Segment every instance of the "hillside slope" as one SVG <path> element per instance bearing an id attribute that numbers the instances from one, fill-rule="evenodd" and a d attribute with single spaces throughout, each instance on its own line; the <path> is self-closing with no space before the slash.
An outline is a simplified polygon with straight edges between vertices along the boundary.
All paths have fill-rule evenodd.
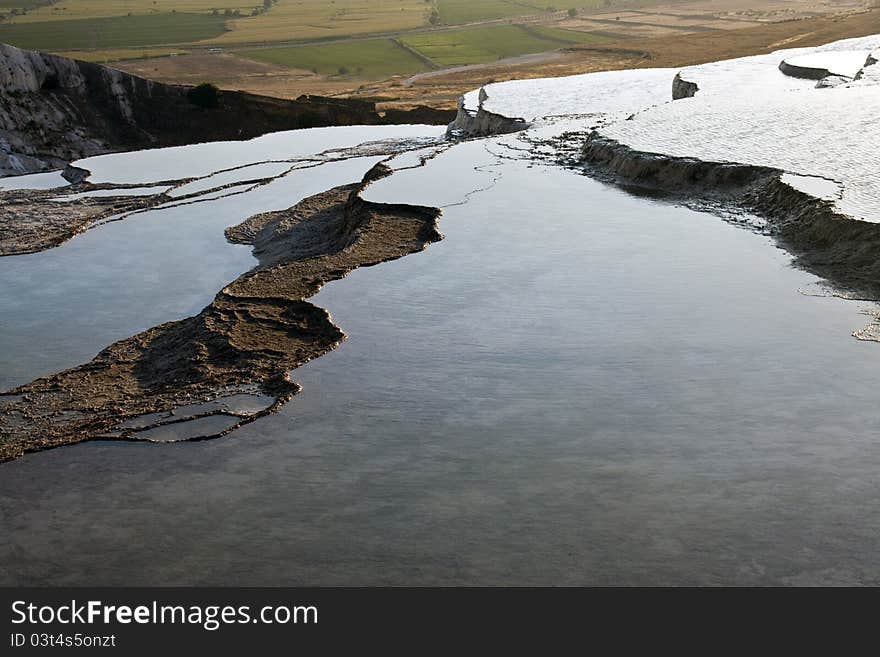
<path id="1" fill-rule="evenodd" d="M 387 116 L 377 111 L 374 103 L 367 101 L 304 96 L 294 100 L 283 100 L 234 91 L 220 91 L 216 99 L 216 107 L 204 107 L 190 101 L 190 87 L 158 83 L 108 67 L 0 44 L 0 175 L 12 175 L 63 167 L 68 161 L 102 153 L 221 140 L 248 139 L 268 132 L 305 127 L 360 124 L 411 123 L 443 124 L 451 120 L 455 113 L 419 108 Z"/>

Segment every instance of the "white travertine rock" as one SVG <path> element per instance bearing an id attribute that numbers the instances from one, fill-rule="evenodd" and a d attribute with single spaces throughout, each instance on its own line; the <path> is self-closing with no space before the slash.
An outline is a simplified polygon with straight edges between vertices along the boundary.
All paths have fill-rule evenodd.
<path id="1" fill-rule="evenodd" d="M 698 85 L 701 95 L 716 94 L 726 96 L 736 93 L 757 95 L 763 93 L 777 93 L 784 90 L 806 89 L 815 86 L 815 80 L 793 77 L 785 74 L 778 69 L 782 62 L 805 56 L 812 56 L 811 64 L 824 61 L 835 68 L 841 60 L 838 52 L 860 52 L 865 60 L 871 52 L 880 48 L 880 34 L 864 37 L 843 40 L 816 47 L 805 47 L 780 50 L 767 54 L 731 59 L 683 68 L 679 73 L 681 79 Z"/>
<path id="2" fill-rule="evenodd" d="M 799 69 L 807 69 L 816 72 L 820 76 L 830 75 L 848 78 L 855 78 L 864 67 L 871 52 L 863 49 L 851 51 L 832 51 L 814 52 L 787 58 L 784 61 L 787 66 Z"/>
<path id="3" fill-rule="evenodd" d="M 716 162 L 726 162 L 775 168 L 794 174 L 832 180 L 842 185 L 842 193 L 833 201 L 838 211 L 857 219 L 880 222 L 880 177 L 876 174 L 880 163 L 880 132 L 877 128 L 876 109 L 880 104 L 880 85 L 864 82 L 817 89 L 813 81 L 810 85 L 796 90 L 785 84 L 775 90 L 768 86 L 761 94 L 739 94 L 735 88 L 728 94 L 699 92 L 695 96 L 644 110 L 630 120 L 599 127 L 599 134 L 637 151 Z"/>
<path id="4" fill-rule="evenodd" d="M 876 122 L 876 109 L 880 103 L 880 34 L 811 47 L 787 49 L 765 54 L 710 63 L 681 69 L 640 69 L 587 74 L 562 78 L 512 81 L 492 84 L 463 96 L 462 112 L 488 112 L 495 116 L 533 120 L 545 117 L 600 114 L 598 134 L 637 151 L 660 155 L 777 168 L 792 175 L 787 179 L 807 193 L 822 188 L 821 198 L 828 198 L 827 186 L 808 182 L 825 179 L 838 190 L 832 198 L 838 211 L 858 219 L 880 222 L 880 134 Z M 784 73 L 779 67 L 784 62 L 799 69 Z"/>
<path id="5" fill-rule="evenodd" d="M 670 85 L 676 70 L 662 68 L 658 69 L 640 69 L 602 72 L 555 78 L 516 80 L 488 85 L 464 96 L 464 109 L 475 111 L 481 108 L 494 114 L 510 118 L 519 118 L 529 121 L 542 117 L 578 114 L 627 114 L 670 99 Z M 484 97 L 480 103 L 480 93 Z"/>
<path id="6" fill-rule="evenodd" d="M 0 44 L 0 88 L 6 91 L 29 92 L 38 91 L 49 76 L 54 75 L 59 86 L 66 87 L 77 87 L 83 84 L 84 80 L 76 64 L 73 60 L 45 55 L 38 52 L 28 51 L 4 44 Z"/>

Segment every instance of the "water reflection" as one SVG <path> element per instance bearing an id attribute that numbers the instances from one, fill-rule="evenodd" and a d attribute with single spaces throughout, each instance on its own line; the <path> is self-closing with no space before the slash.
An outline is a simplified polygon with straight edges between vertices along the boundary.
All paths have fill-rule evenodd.
<path id="1" fill-rule="evenodd" d="M 0 580 L 5 583 L 110 584 L 553 584 L 876 583 L 880 509 L 877 482 L 880 460 L 874 437 L 880 416 L 874 393 L 880 349 L 848 335 L 864 322 L 857 303 L 798 294 L 816 278 L 788 267 L 789 258 L 766 239 L 690 210 L 630 196 L 570 172 L 507 162 L 493 188 L 447 210 L 440 224 L 446 239 L 417 255 L 359 271 L 329 285 L 315 299 L 351 337 L 339 349 L 295 373 L 306 389 L 279 413 L 213 442 L 163 445 L 94 443 L 33 455 L 0 467 Z M 407 180 L 407 191 L 437 184 L 427 177 Z"/>

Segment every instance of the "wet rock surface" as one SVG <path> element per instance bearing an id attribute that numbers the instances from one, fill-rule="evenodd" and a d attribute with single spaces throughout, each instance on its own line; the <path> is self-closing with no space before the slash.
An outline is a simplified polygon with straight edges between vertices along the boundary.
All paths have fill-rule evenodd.
<path id="1" fill-rule="evenodd" d="M 169 168 L 167 158 L 173 161 L 178 152 L 160 149 L 141 151 L 136 155 L 153 160 L 154 170 L 152 174 L 134 167 L 135 174 L 145 176 L 146 182 L 134 182 L 135 178 L 128 180 L 115 163 L 105 161 L 115 155 L 86 159 L 67 164 L 63 171 L 1 179 L 8 188 L 0 187 L 0 256 L 34 253 L 60 245 L 82 231 L 99 227 L 110 221 L 121 221 L 152 209 L 163 209 L 210 201 L 247 193 L 282 179 L 296 171 L 361 157 L 388 155 L 408 147 L 394 137 L 361 144 L 333 147 L 321 152 L 296 154 L 281 148 L 280 152 L 289 159 L 248 162 L 247 158 L 265 156 L 262 146 L 268 140 L 296 143 L 307 132 L 287 131 L 244 142 L 223 142 L 199 145 L 194 148 L 211 149 L 203 158 L 192 157 L 176 169 Z M 423 126 L 342 129 L 334 137 L 339 144 L 347 143 L 348 136 L 355 133 L 366 134 L 373 130 L 410 134 L 439 133 L 440 129 Z M 155 180 L 166 175 L 182 176 L 171 180 Z M 91 167 L 98 167 L 94 175 Z"/>
<path id="2" fill-rule="evenodd" d="M 160 426 L 218 415 L 234 418 L 206 435 L 187 435 L 179 439 L 217 437 L 276 409 L 298 391 L 299 386 L 288 378 L 288 371 L 334 348 L 345 336 L 324 311 L 305 300 L 329 280 L 340 278 L 356 267 L 371 265 L 412 253 L 441 238 L 436 225 L 440 210 L 425 207 L 369 203 L 358 196 L 365 185 L 391 171 L 379 165 L 358 185 L 341 186 L 308 198 L 286 211 L 268 213 L 253 217 L 227 231 L 230 240 L 254 245 L 260 265 L 223 289 L 209 306 L 195 317 L 164 324 L 112 345 L 87 364 L 27 384 L 0 396 L 0 461 L 33 451 L 94 439 L 154 439 L 148 432 Z M 175 408 L 215 402 L 231 390 L 240 395 L 244 385 L 273 400 L 269 406 L 251 413 L 218 407 L 171 419 Z M 151 421 L 125 426 L 126 421 L 157 413 Z"/>
<path id="3" fill-rule="evenodd" d="M 112 187 L 86 184 L 66 188 L 65 192 L 77 195 L 99 190 L 108 190 L 108 196 L 81 196 L 72 201 L 60 199 L 58 189 L 40 190 L 18 190 L 0 191 L 0 257 L 37 252 L 57 246 L 98 221 L 152 207 L 168 200 L 164 193 L 144 196 L 128 196 L 124 194 L 124 188 L 120 188 L 120 196 L 114 196 Z"/>
<path id="4" fill-rule="evenodd" d="M 595 175 L 635 190 L 657 190 L 676 200 L 705 209 L 722 208 L 727 212 L 756 214 L 765 220 L 758 230 L 774 236 L 781 245 L 794 255 L 796 265 L 829 281 L 835 289 L 855 298 L 880 299 L 880 260 L 875 255 L 880 252 L 880 224 L 853 219 L 837 212 L 833 200 L 812 195 L 785 182 L 785 172 L 773 168 L 721 162 L 709 162 L 693 158 L 681 158 L 638 151 L 594 132 L 583 148 L 584 159 Z"/>

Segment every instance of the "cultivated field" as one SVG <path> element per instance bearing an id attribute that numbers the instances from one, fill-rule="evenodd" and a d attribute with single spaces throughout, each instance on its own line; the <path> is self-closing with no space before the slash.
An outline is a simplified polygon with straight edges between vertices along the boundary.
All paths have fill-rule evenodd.
<path id="1" fill-rule="evenodd" d="M 42 43 L 60 34 L 61 28 L 50 24 L 78 20 L 148 16 L 179 16 L 183 14 L 196 14 L 224 23 L 225 28 L 215 33 L 194 32 L 185 38 L 190 43 L 213 41 L 210 45 L 237 43 L 252 44 L 256 43 L 317 40 L 375 33 L 390 33 L 427 26 L 433 4 L 424 0 L 280 0 L 266 2 L 257 0 L 63 0 L 44 6 L 36 5 L 47 0 L 0 0 L 0 12 L 5 12 L 3 40 L 16 44 L 38 40 Z M 154 34 L 133 40 L 130 32 L 121 27 L 111 41 L 127 46 L 144 45 L 146 37 L 157 39 L 151 45 L 170 43 L 169 39 Z M 68 24 L 67 29 L 78 30 L 77 24 Z M 57 46 L 54 50 L 70 47 L 90 47 L 86 46 Z M 14 7 L 19 13 L 13 16 L 9 13 Z"/>
<path id="2" fill-rule="evenodd" d="M 573 32 L 558 30 L 548 33 L 543 33 L 536 29 L 529 29 L 519 25 L 496 25 L 496 26 L 432 32 L 402 36 L 402 42 L 425 56 L 437 65 L 444 67 L 495 61 L 500 59 L 527 54 L 554 50 L 572 43 L 577 43 L 581 39 L 590 40 L 595 37 L 581 36 Z M 569 35 L 567 39 L 559 37 L 560 32 Z"/>
<path id="3" fill-rule="evenodd" d="M 486 0 L 482 2 L 476 2 L 465 0 L 440 0 L 437 4 L 440 21 L 444 24 L 453 25 L 524 15 L 528 13 L 537 13 L 534 9 L 505 0 Z"/>
<path id="4" fill-rule="evenodd" d="M 0 23 L 0 41 L 24 48 L 47 51 L 57 51 L 77 49 L 107 49 L 193 42 L 211 38 L 223 33 L 225 29 L 223 19 L 209 14 L 184 13 L 180 12 L 57 21 L 38 22 L 21 24 L 11 23 Z"/>
<path id="5" fill-rule="evenodd" d="M 0 0 L 0 10 L 15 8 L 22 8 L 29 9 L 38 5 L 41 0 Z"/>
<path id="6" fill-rule="evenodd" d="M 396 74 L 410 74 L 429 69 L 427 65 L 393 39 L 372 39 L 311 46 L 299 46 L 238 51 L 237 55 L 255 60 L 290 68 L 307 70 L 318 74 L 343 75 L 354 75 L 367 78 L 378 77 L 385 77 Z"/>
<path id="7" fill-rule="evenodd" d="M 549 11 L 588 8 L 592 8 L 603 5 L 604 0 L 550 0 L 543 2 L 532 0 L 486 0 L 479 2 L 472 0 L 438 0 L 437 7 L 441 24 L 457 25 L 481 21 L 524 16 L 537 15 Z"/>
<path id="8" fill-rule="evenodd" d="M 550 51 L 575 45 L 606 42 L 612 38 L 599 33 L 582 32 L 539 25 L 493 25 L 489 26 L 402 35 L 398 38 L 356 40 L 327 44 L 239 50 L 234 53 L 240 56 L 289 68 L 308 70 L 325 75 L 354 75 L 370 80 L 378 76 L 403 75 L 444 67 L 490 62 L 520 55 Z"/>
<path id="9" fill-rule="evenodd" d="M 538 0 L 283 0 L 83 0 L 0 0 L 0 12 L 5 12 L 0 39 L 14 45 L 57 51 L 72 49 L 99 50 L 108 55 L 108 50 L 182 43 L 193 46 L 249 49 L 254 46 L 289 45 L 365 36 L 394 36 L 416 30 L 511 20 L 573 20 L 565 11 L 571 8 L 583 12 L 602 6 L 634 7 L 657 0 L 555 0 L 551 5 Z M 530 46 L 499 48 L 494 34 L 488 33 L 487 53 L 478 55 L 476 62 L 509 51 L 535 52 L 534 34 Z M 169 31 L 151 29 L 163 20 L 182 25 Z M 149 16 L 154 21 L 138 25 Z M 443 48 L 442 41 L 430 47 Z M 449 60 L 449 53 L 440 60 Z"/>
<path id="10" fill-rule="evenodd" d="M 550 49 L 564 48 L 560 52 L 542 53 L 447 70 L 432 70 L 415 74 L 390 75 L 379 79 L 359 75 L 317 74 L 298 68 L 290 68 L 294 61 L 277 60 L 277 64 L 236 56 L 235 51 L 217 55 L 195 53 L 186 57 L 147 59 L 120 63 L 115 66 L 136 74 L 163 81 L 193 84 L 209 80 L 224 88 L 245 90 L 260 94 L 291 98 L 304 94 L 334 95 L 378 99 L 381 107 L 408 107 L 418 104 L 454 108 L 459 94 L 492 81 L 520 78 L 548 77 L 622 68 L 680 66 L 775 50 L 786 47 L 816 45 L 843 38 L 880 33 L 880 10 L 859 11 L 846 14 L 769 22 L 757 22 L 743 15 L 739 29 L 729 29 L 729 24 L 740 18 L 718 19 L 721 28 L 711 31 L 683 34 L 677 31 L 661 37 L 612 39 L 606 34 L 585 36 L 585 43 L 564 44 L 554 43 Z M 693 3 L 657 8 L 662 13 L 687 10 L 689 16 L 709 16 L 722 0 L 701 0 Z M 555 27 L 529 24 L 528 28 L 560 38 L 579 33 L 568 30 L 560 33 Z M 745 13 L 755 0 L 724 0 L 724 6 Z M 791 15 L 791 3 L 779 1 L 780 16 Z M 814 11 L 814 5 L 803 3 L 804 11 Z M 629 30 L 622 24 L 615 32 Z"/>
<path id="11" fill-rule="evenodd" d="M 517 75 L 527 76 L 657 64 L 662 58 L 689 63 L 697 52 L 741 51 L 740 34 L 765 34 L 781 28 L 780 47 L 817 31 L 802 27 L 821 14 L 841 13 L 850 26 L 865 25 L 864 0 L 747 0 L 581 0 L 248 0 L 125 0 L 0 0 L 0 42 L 116 65 L 146 77 L 189 84 L 211 81 L 223 87 L 289 97 L 311 92 L 386 97 L 389 103 L 453 105 L 460 86 Z"/>
<path id="12" fill-rule="evenodd" d="M 617 35 L 599 31 L 593 32 L 585 32 L 539 25 L 538 26 L 524 25 L 522 28 L 546 41 L 556 42 L 563 46 L 577 44 L 589 44 L 604 43 L 618 38 Z"/>
<path id="13" fill-rule="evenodd" d="M 387 34 L 427 26 L 431 5 L 423 0 L 336 0 L 332 2 L 309 0 L 280 0 L 267 12 L 260 16 L 244 18 L 229 21 L 230 32 L 212 41 L 217 44 L 315 40 L 370 34 Z"/>
<path id="14" fill-rule="evenodd" d="M 57 2 L 29 10 L 26 14 L 16 17 L 13 23 L 30 23 L 52 21 L 147 14 L 159 14 L 175 12 L 182 13 L 201 13 L 210 14 L 214 10 L 237 9 L 250 15 L 252 8 L 262 4 L 262 0 L 249 0 L 245 2 L 237 0 L 61 0 Z M 0 0 L 0 6 L 21 7 L 35 6 L 47 0 Z"/>

